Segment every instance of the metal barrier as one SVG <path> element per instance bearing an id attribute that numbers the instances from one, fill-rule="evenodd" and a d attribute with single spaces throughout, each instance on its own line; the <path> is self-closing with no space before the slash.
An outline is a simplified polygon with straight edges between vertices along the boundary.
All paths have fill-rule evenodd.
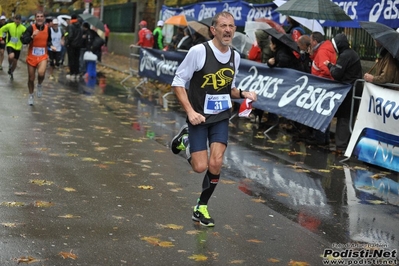
<path id="1" fill-rule="evenodd" d="M 143 93 L 143 89 L 142 84 L 143 86 L 149 80 L 145 77 L 140 78 L 138 72 L 139 74 L 139 66 L 140 50 L 141 46 L 132 45 L 131 47 L 130 45 L 129 64 L 129 75 L 123 79 L 120 83 L 129 93 L 131 88 L 132 87 L 125 85 L 125 83 L 128 79 L 132 77 L 137 77 L 141 79 L 139 80 L 141 81 L 137 84 L 136 85 L 133 81 L 133 89 L 135 89 L 141 96 Z M 129 94 L 130 97 L 130 92 Z"/>

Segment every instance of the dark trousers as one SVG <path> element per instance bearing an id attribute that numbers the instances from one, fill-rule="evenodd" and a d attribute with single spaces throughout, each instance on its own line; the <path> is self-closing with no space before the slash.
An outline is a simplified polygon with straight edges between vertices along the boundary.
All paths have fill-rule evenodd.
<path id="1" fill-rule="evenodd" d="M 79 69 L 80 48 L 77 48 L 69 47 L 67 51 L 68 53 L 68 60 L 70 73 L 68 74 L 73 75 L 78 75 L 80 74 Z"/>

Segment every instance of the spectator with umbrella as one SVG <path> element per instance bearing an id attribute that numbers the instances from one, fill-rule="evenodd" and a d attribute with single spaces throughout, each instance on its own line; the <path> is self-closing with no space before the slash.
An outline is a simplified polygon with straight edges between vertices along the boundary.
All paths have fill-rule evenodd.
<path id="1" fill-rule="evenodd" d="M 385 25 L 375 22 L 360 22 L 361 27 L 367 31 L 374 39 L 377 50 L 377 58 L 375 63 L 371 69 L 364 75 L 364 80 L 368 82 L 379 83 L 381 84 L 386 83 L 394 83 L 399 84 L 399 68 L 398 64 L 399 56 L 399 33 L 393 29 Z"/>

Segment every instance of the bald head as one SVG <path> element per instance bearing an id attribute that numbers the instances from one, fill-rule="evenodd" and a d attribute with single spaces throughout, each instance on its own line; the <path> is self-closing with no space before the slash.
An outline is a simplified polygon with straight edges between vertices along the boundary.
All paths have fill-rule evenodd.
<path id="1" fill-rule="evenodd" d="M 308 51 L 308 49 L 310 45 L 310 37 L 307 35 L 304 35 L 300 36 L 297 42 L 298 46 L 300 49 L 300 50 L 304 51 Z"/>

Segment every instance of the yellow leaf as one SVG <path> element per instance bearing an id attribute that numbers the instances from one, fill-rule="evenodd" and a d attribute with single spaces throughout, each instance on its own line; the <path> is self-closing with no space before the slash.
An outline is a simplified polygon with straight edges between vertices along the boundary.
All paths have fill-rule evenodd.
<path id="1" fill-rule="evenodd" d="M 98 159 L 86 157 L 81 159 L 83 160 L 81 161 L 85 161 L 94 162 L 98 161 Z"/>
<path id="2" fill-rule="evenodd" d="M 164 247 L 173 247 L 174 246 L 172 242 L 166 241 L 161 241 L 160 243 L 159 241 L 159 246 Z"/>
<path id="3" fill-rule="evenodd" d="M 247 242 L 256 243 L 263 243 L 263 241 L 255 239 L 250 239 L 248 240 L 247 241 Z"/>
<path id="4" fill-rule="evenodd" d="M 160 241 L 160 239 L 153 237 L 142 237 L 141 240 L 143 240 L 149 243 L 150 244 L 155 245 L 153 246 L 158 246 Z"/>
<path id="5" fill-rule="evenodd" d="M 142 160 L 139 162 L 144 163 L 149 163 L 153 161 L 149 160 Z"/>
<path id="6" fill-rule="evenodd" d="M 79 154 L 71 153 L 67 153 L 67 156 L 70 157 L 75 157 L 79 156 Z"/>
<path id="7" fill-rule="evenodd" d="M 109 149 L 106 147 L 95 147 L 94 150 L 97 151 L 103 151 Z"/>
<path id="8" fill-rule="evenodd" d="M 179 230 L 183 229 L 183 226 L 172 224 L 168 224 L 163 227 L 165 228 L 173 229 L 175 230 Z"/>
<path id="9" fill-rule="evenodd" d="M 31 183 L 41 186 L 46 185 L 51 185 L 54 183 L 51 181 L 36 179 L 30 180 Z"/>
<path id="10" fill-rule="evenodd" d="M 68 214 L 60 216 L 57 217 L 69 219 L 80 218 L 80 216 L 75 216 L 71 214 Z"/>
<path id="11" fill-rule="evenodd" d="M 2 206 L 13 207 L 21 207 L 26 205 L 22 202 L 17 202 L 13 201 L 15 202 L 2 202 L 1 204 Z"/>
<path id="12" fill-rule="evenodd" d="M 207 256 L 200 254 L 197 254 L 193 255 L 187 258 L 194 260 L 195 261 L 206 261 L 208 259 Z"/>
<path id="13" fill-rule="evenodd" d="M 287 264 L 290 266 L 310 266 L 310 264 L 306 262 L 298 261 L 289 260 L 291 261 Z"/>
<path id="14" fill-rule="evenodd" d="M 251 201 L 259 203 L 263 203 L 266 202 L 266 201 L 260 198 L 256 198 L 258 199 L 252 199 Z"/>
<path id="15" fill-rule="evenodd" d="M 31 263 L 38 262 L 40 261 L 31 256 L 26 257 L 22 256 L 24 257 L 21 257 L 16 260 L 18 265 L 20 263 L 25 263 L 29 264 Z"/>
<path id="16" fill-rule="evenodd" d="M 0 223 L 5 227 L 14 228 L 18 225 L 16 223 Z"/>
<path id="17" fill-rule="evenodd" d="M 142 185 L 138 186 L 138 188 L 146 190 L 150 190 L 155 189 L 151 186 L 149 185 Z"/>
<path id="18" fill-rule="evenodd" d="M 35 201 L 34 204 L 35 207 L 43 208 L 50 207 L 54 205 L 55 204 L 51 202 L 39 201 Z"/>
<path id="19" fill-rule="evenodd" d="M 68 192 L 75 192 L 77 191 L 73 188 L 69 187 L 65 187 L 64 190 Z"/>
<path id="20" fill-rule="evenodd" d="M 246 261 L 242 260 L 233 260 L 228 263 L 232 264 L 242 264 Z"/>
<path id="21" fill-rule="evenodd" d="M 133 177 L 137 175 L 138 174 L 130 173 L 124 173 L 123 175 L 127 176 L 128 177 Z"/>
<path id="22" fill-rule="evenodd" d="M 159 176 L 163 174 L 158 173 L 151 173 L 148 175 L 155 176 Z"/>
<path id="23" fill-rule="evenodd" d="M 271 258 L 270 258 L 266 261 L 273 263 L 276 263 L 281 261 L 279 259 Z"/>
<path id="24" fill-rule="evenodd" d="M 70 252 L 60 252 L 59 255 L 63 257 L 65 259 L 69 258 L 74 260 L 77 259 L 77 255 L 73 254 L 72 251 Z"/>

